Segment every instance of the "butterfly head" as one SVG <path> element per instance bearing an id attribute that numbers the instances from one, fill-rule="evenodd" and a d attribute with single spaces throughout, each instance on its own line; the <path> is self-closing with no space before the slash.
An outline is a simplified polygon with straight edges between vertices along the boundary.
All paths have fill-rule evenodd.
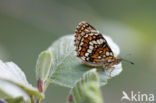
<path id="1" fill-rule="evenodd" d="M 121 59 L 116 59 L 116 63 L 114 64 L 118 64 L 123 60 Z"/>
<path id="2" fill-rule="evenodd" d="M 118 59 L 115 57 L 111 58 L 108 58 L 103 61 L 103 68 L 110 68 L 114 66 L 115 65 L 119 64 L 122 60 L 123 59 Z"/>

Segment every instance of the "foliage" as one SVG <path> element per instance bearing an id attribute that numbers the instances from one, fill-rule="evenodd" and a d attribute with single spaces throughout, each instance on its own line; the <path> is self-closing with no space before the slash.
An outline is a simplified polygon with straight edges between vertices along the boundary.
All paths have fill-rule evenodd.
<path id="1" fill-rule="evenodd" d="M 24 73 L 15 63 L 11 62 L 4 62 L 0 61 L 0 98 L 2 98 L 6 101 L 10 103 L 22 103 L 23 101 L 26 103 L 40 103 L 43 98 L 44 100 L 44 94 L 46 90 L 50 83 L 55 84 L 61 85 L 62 86 L 71 88 L 68 99 L 67 103 L 103 103 L 102 96 L 100 89 L 100 86 L 102 86 L 106 84 L 108 79 L 117 75 L 122 71 L 121 63 L 117 65 L 115 65 L 115 69 L 111 72 L 112 69 L 102 70 L 97 72 L 95 68 L 83 65 L 79 59 L 74 55 L 74 39 L 73 35 L 67 35 L 57 40 L 46 50 L 42 52 L 41 53 L 38 58 L 36 65 L 36 75 L 38 86 L 37 88 L 32 86 L 27 80 L 25 75 Z M 111 38 L 105 36 L 109 44 L 115 55 L 116 57 L 119 53 L 119 48 L 111 39 Z"/>

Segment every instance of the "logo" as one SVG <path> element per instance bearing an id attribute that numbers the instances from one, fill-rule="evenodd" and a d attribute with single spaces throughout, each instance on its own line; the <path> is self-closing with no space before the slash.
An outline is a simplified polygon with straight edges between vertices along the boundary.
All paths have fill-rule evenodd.
<path id="1" fill-rule="evenodd" d="M 140 91 L 137 92 L 131 91 L 129 95 L 124 91 L 122 91 L 122 95 L 123 95 L 121 99 L 121 101 L 125 101 L 128 100 L 126 101 L 137 102 L 147 102 L 149 103 L 152 102 L 150 103 L 154 102 L 154 94 L 148 93 L 150 94 L 145 93 L 141 93 Z"/>

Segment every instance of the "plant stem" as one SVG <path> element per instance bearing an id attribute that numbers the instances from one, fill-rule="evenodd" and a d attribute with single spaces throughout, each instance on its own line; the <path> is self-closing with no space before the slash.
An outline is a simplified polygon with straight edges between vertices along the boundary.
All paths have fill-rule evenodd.
<path id="1" fill-rule="evenodd" d="M 30 95 L 31 103 L 35 103 L 34 98 L 34 96 L 32 95 Z"/>
<path id="2" fill-rule="evenodd" d="M 41 99 L 38 99 L 36 103 L 41 103 Z"/>
<path id="3" fill-rule="evenodd" d="M 48 87 L 50 83 L 50 80 L 48 80 L 45 82 L 44 91 L 45 92 Z"/>
<path id="4" fill-rule="evenodd" d="M 47 80 L 44 85 L 44 91 L 42 92 L 45 92 L 48 87 L 50 83 L 50 80 Z M 42 99 L 38 98 L 36 102 L 37 103 L 41 103 Z M 32 103 L 34 103 L 33 101 Z M 38 89 L 39 89 L 39 88 L 38 87 Z"/>

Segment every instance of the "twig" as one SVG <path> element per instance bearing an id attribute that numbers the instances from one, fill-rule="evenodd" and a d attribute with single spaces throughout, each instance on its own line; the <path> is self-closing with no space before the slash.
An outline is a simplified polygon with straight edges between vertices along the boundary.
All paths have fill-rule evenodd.
<path id="1" fill-rule="evenodd" d="M 32 95 L 30 95 L 31 103 L 35 103 L 34 96 Z"/>
<path id="2" fill-rule="evenodd" d="M 41 103 L 41 99 L 38 99 L 36 103 Z"/>

